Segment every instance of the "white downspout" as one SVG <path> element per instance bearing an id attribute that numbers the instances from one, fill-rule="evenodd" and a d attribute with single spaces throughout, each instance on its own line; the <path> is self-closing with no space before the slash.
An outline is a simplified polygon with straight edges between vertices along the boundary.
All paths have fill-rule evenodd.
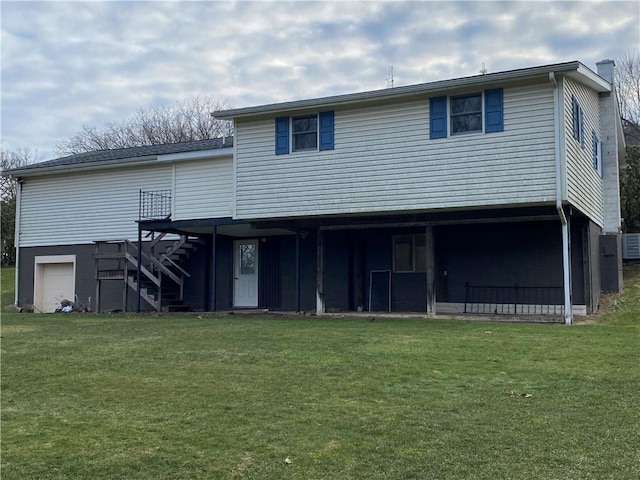
<path id="1" fill-rule="evenodd" d="M 19 299 L 19 293 L 20 249 L 20 229 L 21 207 L 21 200 L 22 180 L 17 178 L 16 185 L 16 198 L 15 215 L 14 246 L 16 250 L 15 259 L 15 268 L 14 291 L 14 304 L 18 307 Z"/>
<path id="2" fill-rule="evenodd" d="M 560 218 L 562 231 L 562 242 L 563 274 L 564 296 L 564 321 L 566 325 L 572 324 L 572 306 L 571 289 L 569 239 L 568 222 L 562 206 L 562 161 L 560 145 L 560 137 L 561 133 L 560 126 L 560 91 L 554 73 L 550 71 L 549 80 L 554 84 L 554 120 L 555 142 L 556 178 L 556 209 Z"/>

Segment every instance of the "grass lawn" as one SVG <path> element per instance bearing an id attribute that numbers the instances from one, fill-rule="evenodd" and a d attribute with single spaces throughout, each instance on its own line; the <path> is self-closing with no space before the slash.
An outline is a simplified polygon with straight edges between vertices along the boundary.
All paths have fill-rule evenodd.
<path id="1" fill-rule="evenodd" d="M 625 295 L 606 297 L 606 312 L 571 326 L 552 324 L 513 324 L 407 319 L 344 319 L 223 315 L 154 316 L 75 314 L 6 314 L 2 315 L 2 479 L 527 479 L 639 479 L 640 464 L 640 268 L 628 269 Z M 7 271 L 3 271 L 3 305 L 8 303 L 5 290 Z"/>

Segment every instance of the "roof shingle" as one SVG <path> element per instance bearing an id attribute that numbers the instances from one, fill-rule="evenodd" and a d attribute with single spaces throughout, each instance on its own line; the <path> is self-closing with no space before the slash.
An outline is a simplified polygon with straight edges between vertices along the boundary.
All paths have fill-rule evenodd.
<path id="1" fill-rule="evenodd" d="M 68 167 L 95 164 L 106 162 L 112 163 L 120 160 L 124 161 L 144 157 L 191 152 L 203 150 L 212 150 L 233 147 L 233 137 L 220 138 L 168 144 L 163 144 L 86 152 L 32 164 L 3 172 L 3 174 L 10 174 L 14 172 L 34 172 L 40 169 L 48 169 L 58 167 Z"/>

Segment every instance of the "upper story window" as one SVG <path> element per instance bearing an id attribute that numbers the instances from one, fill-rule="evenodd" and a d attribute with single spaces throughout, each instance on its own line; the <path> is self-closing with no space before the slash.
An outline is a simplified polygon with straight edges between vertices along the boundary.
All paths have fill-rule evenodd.
<path id="1" fill-rule="evenodd" d="M 318 120 L 317 115 L 293 117 L 292 122 L 293 151 L 316 149 L 318 141 L 318 130 L 317 126 Z"/>
<path id="2" fill-rule="evenodd" d="M 450 111 L 451 133 L 454 135 L 459 133 L 478 132 L 482 132 L 482 93 L 472 94 L 473 95 L 455 96 L 450 98 Z"/>
<path id="3" fill-rule="evenodd" d="M 279 117 L 275 119 L 275 152 L 277 155 L 288 154 L 293 152 L 334 150 L 334 111 L 329 111 L 301 116 L 289 117 L 290 116 Z"/>
<path id="4" fill-rule="evenodd" d="M 430 98 L 430 139 L 446 138 L 450 135 L 454 135 L 466 133 L 483 133 L 500 132 L 504 130 L 504 121 L 503 88 L 487 89 L 483 92 L 462 95 L 434 97 Z"/>
<path id="5" fill-rule="evenodd" d="M 573 136 L 580 144 L 583 149 L 584 147 L 584 113 L 582 108 L 579 104 L 575 96 L 572 96 L 572 120 Z"/>
<path id="6" fill-rule="evenodd" d="M 592 130 L 592 160 L 593 168 L 598 172 L 601 177 L 602 175 L 602 162 L 601 143 L 598 138 L 596 132 Z"/>

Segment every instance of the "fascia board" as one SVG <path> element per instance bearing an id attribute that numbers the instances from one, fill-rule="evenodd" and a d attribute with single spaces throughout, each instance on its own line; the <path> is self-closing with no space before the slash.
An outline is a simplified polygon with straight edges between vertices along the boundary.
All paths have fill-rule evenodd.
<path id="1" fill-rule="evenodd" d="M 610 83 L 589 69 L 585 65 L 580 64 L 575 72 L 569 72 L 567 75 L 577 81 L 593 89 L 600 93 L 610 92 L 612 91 L 612 87 Z"/>
<path id="2" fill-rule="evenodd" d="M 131 159 L 101 160 L 93 162 L 70 164 L 66 165 L 44 166 L 40 168 L 36 167 L 24 169 L 18 169 L 2 172 L 2 176 L 8 176 L 24 178 L 52 174 L 72 173 L 81 172 L 92 170 L 99 170 L 134 167 L 161 162 L 170 162 L 185 161 L 197 159 L 220 157 L 233 157 L 233 150 L 230 146 L 229 148 L 198 151 L 130 158 Z"/>
<path id="3" fill-rule="evenodd" d="M 115 168 L 137 166 L 153 162 L 157 160 L 157 155 L 152 156 L 142 157 L 127 159 L 107 160 L 103 160 L 92 162 L 63 165 L 47 166 L 24 169 L 20 169 L 10 170 L 2 173 L 3 176 L 8 176 L 24 178 L 28 177 L 45 175 L 50 174 L 69 173 L 73 173 L 90 170 L 115 169 Z"/>
<path id="4" fill-rule="evenodd" d="M 233 156 L 233 150 L 232 146 L 227 148 L 216 149 L 179 153 L 159 155 L 157 158 L 157 162 L 172 161 L 193 160 L 200 159 L 218 157 L 229 157 Z"/>

